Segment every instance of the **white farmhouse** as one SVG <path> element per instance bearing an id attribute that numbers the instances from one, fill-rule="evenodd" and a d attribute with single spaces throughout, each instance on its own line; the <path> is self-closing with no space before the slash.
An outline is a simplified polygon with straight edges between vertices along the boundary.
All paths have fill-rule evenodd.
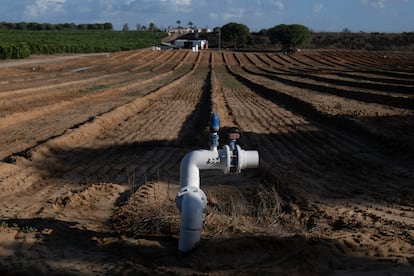
<path id="1" fill-rule="evenodd" d="M 182 39 L 178 39 L 174 41 L 174 44 L 176 47 L 188 49 L 193 49 L 191 48 L 196 47 L 199 49 L 208 49 L 208 41 L 206 40 L 198 40 Z"/>

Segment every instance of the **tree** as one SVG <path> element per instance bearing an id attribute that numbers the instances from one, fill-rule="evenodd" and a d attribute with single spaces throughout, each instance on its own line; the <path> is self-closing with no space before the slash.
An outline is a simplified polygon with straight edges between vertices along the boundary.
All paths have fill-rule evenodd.
<path id="1" fill-rule="evenodd" d="M 260 35 L 264 36 L 268 36 L 268 30 L 264 28 L 265 29 L 261 29 L 258 33 Z"/>
<path id="2" fill-rule="evenodd" d="M 19 30 L 26 30 L 27 28 L 27 23 L 23 22 L 19 22 L 21 23 L 17 23 L 16 28 Z"/>
<path id="3" fill-rule="evenodd" d="M 192 29 L 194 24 L 192 23 L 194 22 L 190 21 L 188 23 L 189 28 Z"/>
<path id="4" fill-rule="evenodd" d="M 272 43 L 280 43 L 284 49 L 288 49 L 295 48 L 302 45 L 306 45 L 310 43 L 312 38 L 312 34 L 308 28 L 302 25 L 297 24 L 289 25 L 281 24 L 274 27 L 268 30 L 268 34 L 269 38 Z"/>
<path id="5" fill-rule="evenodd" d="M 161 30 L 154 24 L 156 23 L 151 22 L 150 24 L 149 22 L 148 29 L 149 31 L 154 32 L 158 32 Z"/>
<path id="6" fill-rule="evenodd" d="M 107 22 L 105 23 L 104 24 L 104 29 L 107 30 L 112 30 L 113 28 L 113 27 L 112 23 L 108 22 Z"/>
<path id="7" fill-rule="evenodd" d="M 178 20 L 176 22 L 178 26 L 178 28 L 181 28 L 181 22 L 182 21 Z"/>
<path id="8" fill-rule="evenodd" d="M 122 30 L 124 31 L 128 31 L 129 29 L 129 27 L 127 23 L 126 22 L 123 26 Z"/>
<path id="9" fill-rule="evenodd" d="M 233 22 L 231 22 L 227 24 L 222 26 L 221 31 L 221 35 L 223 40 L 229 42 L 233 42 L 235 48 L 239 45 L 244 44 L 246 43 L 250 34 L 249 28 L 246 25 Z"/>
<path id="10" fill-rule="evenodd" d="M 41 23 L 36 25 L 38 31 L 39 30 L 45 30 L 46 29 L 45 24 Z"/>
<path id="11" fill-rule="evenodd" d="M 53 30 L 54 28 L 54 26 L 52 24 L 48 23 L 44 23 L 45 29 L 48 30 Z"/>
<path id="12" fill-rule="evenodd" d="M 218 33 L 220 31 L 221 27 L 217 26 L 213 28 L 213 32 Z"/>
<path id="13" fill-rule="evenodd" d="M 77 28 L 80 30 L 86 30 L 87 28 L 87 24 L 79 24 Z"/>
<path id="14" fill-rule="evenodd" d="M 87 29 L 90 30 L 94 30 L 99 29 L 99 28 L 98 24 L 88 24 Z"/>

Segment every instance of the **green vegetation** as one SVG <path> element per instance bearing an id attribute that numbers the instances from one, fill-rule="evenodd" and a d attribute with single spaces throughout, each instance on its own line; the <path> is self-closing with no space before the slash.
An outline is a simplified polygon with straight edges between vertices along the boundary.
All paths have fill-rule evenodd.
<path id="1" fill-rule="evenodd" d="M 414 51 L 414 32 L 392 33 L 381 33 L 375 32 L 371 33 L 359 32 L 351 32 L 346 30 L 346 31 L 336 33 L 332 32 L 322 32 L 313 34 L 313 39 L 312 48 L 321 48 L 361 50 L 373 50 L 377 51 L 386 50 L 402 50 L 404 51 L 409 50 Z"/>
<path id="2" fill-rule="evenodd" d="M 82 30 L 112 30 L 113 28 L 112 23 L 106 23 L 84 24 L 76 24 L 72 23 L 54 24 L 45 23 L 29 22 L 30 23 L 24 22 L 13 23 L 5 22 L 0 22 L 0 30 L 77 30 L 75 29 Z"/>
<path id="3" fill-rule="evenodd" d="M 269 38 L 272 43 L 280 43 L 284 49 L 289 49 L 298 47 L 304 45 L 309 45 L 312 39 L 312 34 L 310 30 L 306 27 L 302 25 L 297 24 L 289 25 L 281 24 L 274 27 L 268 30 L 267 34 Z"/>
<path id="4" fill-rule="evenodd" d="M 245 45 L 248 40 L 248 38 L 250 34 L 249 28 L 245 25 L 232 22 L 221 27 L 221 32 L 223 41 L 232 43 L 234 48 L 237 48 L 238 45 Z"/>
<path id="5" fill-rule="evenodd" d="M 105 89 L 109 87 L 108 85 L 94 85 L 94 86 L 84 89 L 79 90 L 79 94 L 80 92 L 81 94 L 93 92 Z"/>
<path id="6" fill-rule="evenodd" d="M 6 222 L 5 221 L 1 221 L 0 224 L 0 228 L 9 228 L 17 231 L 21 231 L 25 233 L 33 233 L 38 231 L 38 229 L 32 226 L 20 226 L 16 223 L 14 223 L 10 225 Z"/>
<path id="7" fill-rule="evenodd" d="M 25 58 L 32 54 L 80 53 L 114 52 L 130 50 L 148 47 L 158 42 L 167 35 L 166 33 L 156 32 L 119 31 L 105 30 L 94 30 L 90 29 L 82 30 L 46 30 L 36 31 L 30 30 L 0 29 L 0 59 L 21 58 Z"/>
<path id="8" fill-rule="evenodd" d="M 314 32 L 305 26 L 296 24 L 290 25 L 281 24 L 268 29 L 263 29 L 257 32 L 248 33 L 247 40 L 239 41 L 236 47 L 245 50 L 272 50 L 276 49 L 285 50 L 289 48 L 293 48 L 300 47 L 316 49 L 340 49 L 361 50 L 384 51 L 394 50 L 409 51 L 414 51 L 414 32 L 393 33 L 367 32 L 353 32 L 346 28 L 341 32 Z M 234 41 L 235 37 L 230 35 L 228 36 L 223 30 L 227 29 L 227 24 L 222 27 L 216 26 L 213 33 L 203 34 L 199 34 L 199 38 L 209 40 L 209 48 L 217 48 L 219 44 L 218 42 L 220 29 L 222 34 L 221 43 L 221 48 L 231 48 L 235 47 Z M 230 26 L 241 25 L 232 22 Z"/>

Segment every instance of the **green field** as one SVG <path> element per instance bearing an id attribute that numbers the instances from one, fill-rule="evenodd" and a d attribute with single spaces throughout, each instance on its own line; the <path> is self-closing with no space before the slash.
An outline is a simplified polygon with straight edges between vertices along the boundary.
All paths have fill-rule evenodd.
<path id="1" fill-rule="evenodd" d="M 138 49 L 148 47 L 158 42 L 168 34 L 160 32 L 117 31 L 109 30 L 45 30 L 41 31 L 17 30 L 0 30 L 0 59 L 8 59 L 25 58 L 33 54 L 79 53 L 115 52 L 120 51 Z"/>

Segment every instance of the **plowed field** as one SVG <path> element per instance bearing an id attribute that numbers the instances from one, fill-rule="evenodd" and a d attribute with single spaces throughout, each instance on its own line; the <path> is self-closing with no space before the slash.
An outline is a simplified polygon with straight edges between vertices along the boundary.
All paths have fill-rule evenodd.
<path id="1" fill-rule="evenodd" d="M 414 54 L 399 52 L 386 53 L 349 51 L 303 51 L 291 56 L 278 53 L 159 51 L 146 49 L 112 54 L 35 57 L 22 61 L 0 61 L 0 273 L 97 275 L 108 274 L 277 274 L 286 275 L 355 274 L 386 275 L 414 275 Z M 220 143 L 225 144 L 225 129 L 236 125 L 242 132 L 241 148 L 260 151 L 260 166 L 237 175 L 225 175 L 219 171 L 201 171 L 201 187 L 214 205 L 206 208 L 201 243 L 187 256 L 178 256 L 179 214 L 174 201 L 178 186 L 180 161 L 188 151 L 209 147 L 208 125 L 211 112 L 218 113 L 222 130 Z"/>

